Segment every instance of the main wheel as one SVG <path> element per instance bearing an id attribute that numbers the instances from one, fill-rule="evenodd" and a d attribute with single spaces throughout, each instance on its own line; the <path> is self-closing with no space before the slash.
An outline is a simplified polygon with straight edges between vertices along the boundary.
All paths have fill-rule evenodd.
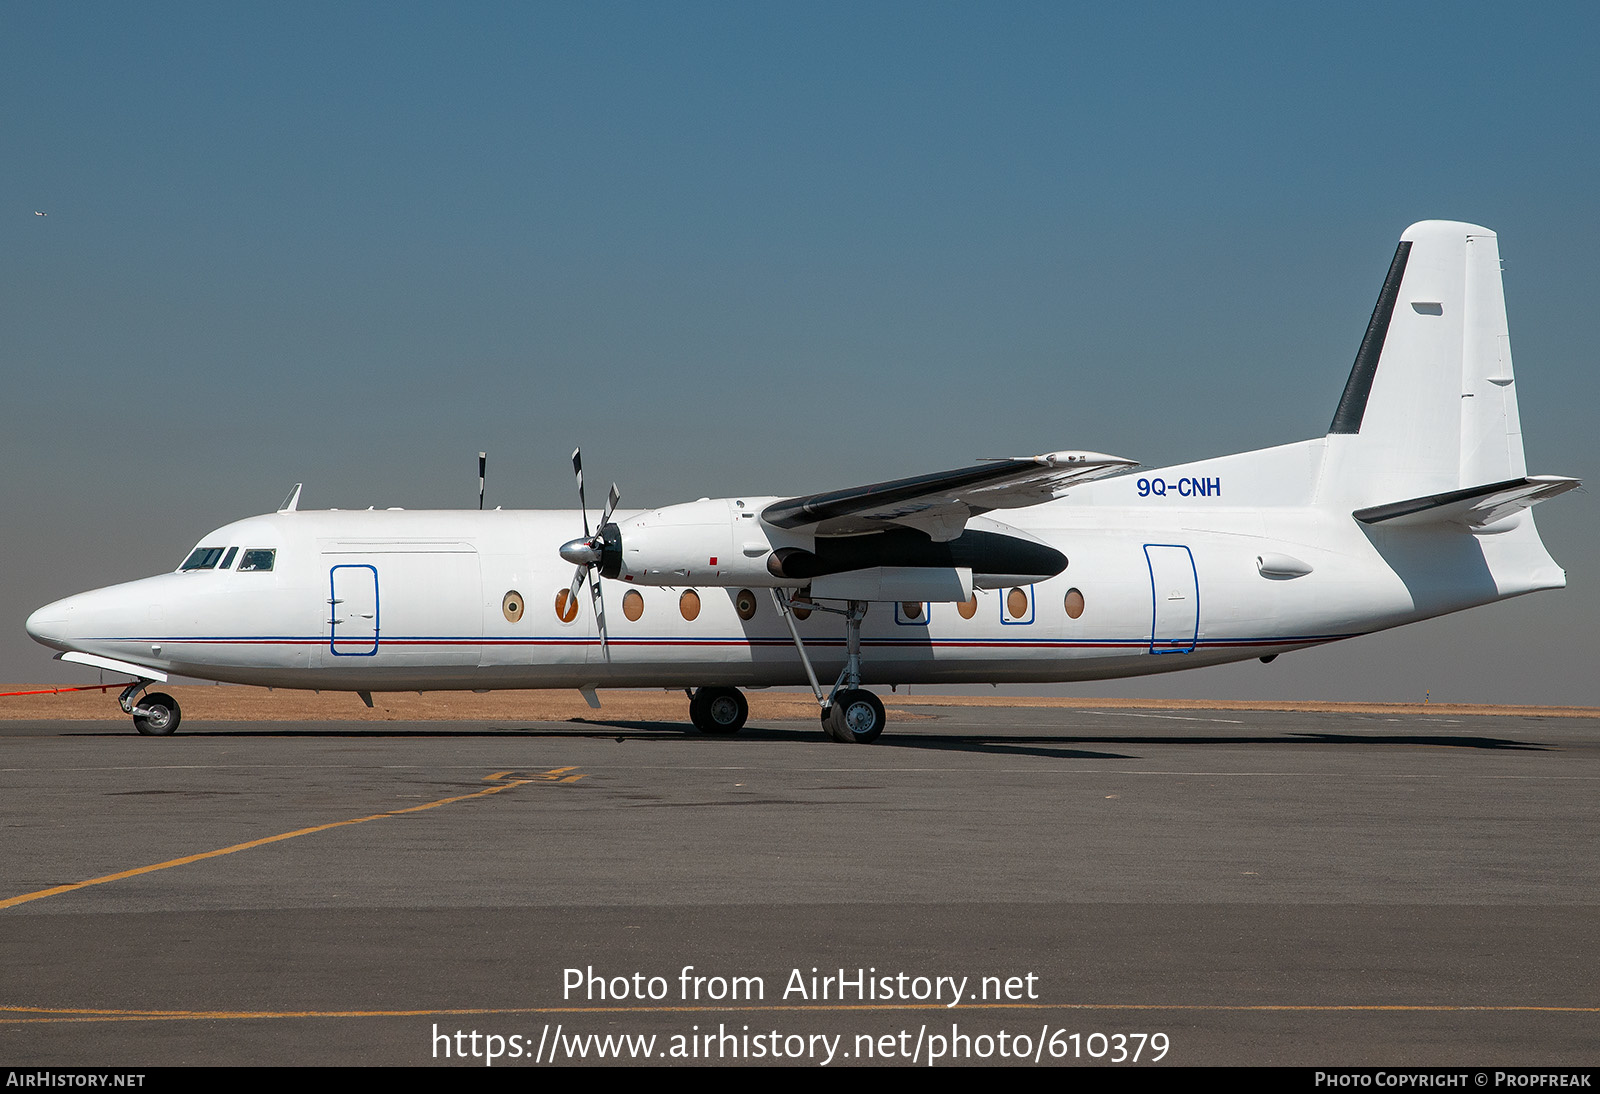
<path id="1" fill-rule="evenodd" d="M 175 732 L 181 722 L 181 712 L 178 702 L 166 693 L 150 693 L 141 698 L 135 705 L 134 724 L 139 733 L 145 735 L 170 735 Z"/>
<path id="2" fill-rule="evenodd" d="M 690 702 L 690 716 L 692 722 L 701 732 L 714 735 L 730 735 L 738 733 L 748 719 L 748 702 L 738 689 L 723 687 L 707 687 L 695 690 Z"/>
<path id="3" fill-rule="evenodd" d="M 841 691 L 836 697 L 823 721 L 825 729 L 832 738 L 843 743 L 871 743 L 880 736 L 886 726 L 886 714 L 882 703 L 873 693 L 858 689 Z"/>

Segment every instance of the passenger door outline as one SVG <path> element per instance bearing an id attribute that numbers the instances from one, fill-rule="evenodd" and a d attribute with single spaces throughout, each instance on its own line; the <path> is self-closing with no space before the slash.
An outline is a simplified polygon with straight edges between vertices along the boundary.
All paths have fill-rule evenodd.
<path id="1" fill-rule="evenodd" d="M 377 569 L 369 564 L 338 564 L 330 568 L 330 595 L 328 603 L 329 653 L 334 656 L 376 656 L 380 639 L 380 606 Z M 346 628 L 342 633 L 339 629 L 340 625 Z"/>
<path id="2" fill-rule="evenodd" d="M 1150 580 L 1152 603 L 1152 622 L 1149 650 L 1151 654 L 1190 653 L 1197 645 L 1199 610 L 1198 577 L 1192 554 L 1187 546 L 1171 544 L 1144 544 Z"/>

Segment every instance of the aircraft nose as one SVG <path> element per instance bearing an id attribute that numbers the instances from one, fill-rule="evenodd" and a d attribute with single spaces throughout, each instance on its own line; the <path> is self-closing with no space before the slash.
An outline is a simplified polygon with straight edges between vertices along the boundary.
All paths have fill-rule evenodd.
<path id="1" fill-rule="evenodd" d="M 25 628 L 28 635 L 39 643 L 56 648 L 65 648 L 72 605 L 72 597 L 46 605 L 33 612 L 26 621 Z"/>

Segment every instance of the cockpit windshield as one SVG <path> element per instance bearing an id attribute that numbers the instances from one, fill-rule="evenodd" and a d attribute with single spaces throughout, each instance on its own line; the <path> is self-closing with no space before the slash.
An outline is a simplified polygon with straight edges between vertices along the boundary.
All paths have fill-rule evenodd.
<path id="1" fill-rule="evenodd" d="M 238 568 L 238 572 L 254 571 L 258 572 L 274 570 L 276 549 L 248 549 L 243 552 Z"/>
<path id="2" fill-rule="evenodd" d="M 182 565 L 179 570 L 185 571 L 215 568 L 223 553 L 223 547 L 210 547 L 202 546 L 196 548 Z"/>

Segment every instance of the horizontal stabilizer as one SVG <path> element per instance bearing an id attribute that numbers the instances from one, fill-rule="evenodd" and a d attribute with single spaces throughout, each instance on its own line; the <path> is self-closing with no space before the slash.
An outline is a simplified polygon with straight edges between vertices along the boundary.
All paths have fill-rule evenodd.
<path id="1" fill-rule="evenodd" d="M 1527 476 L 1486 485 L 1437 494 L 1356 510 L 1352 515 L 1362 523 L 1392 526 L 1410 526 L 1451 522 L 1477 529 L 1491 525 L 1539 502 L 1566 492 L 1580 485 L 1580 480 L 1561 476 Z"/>

